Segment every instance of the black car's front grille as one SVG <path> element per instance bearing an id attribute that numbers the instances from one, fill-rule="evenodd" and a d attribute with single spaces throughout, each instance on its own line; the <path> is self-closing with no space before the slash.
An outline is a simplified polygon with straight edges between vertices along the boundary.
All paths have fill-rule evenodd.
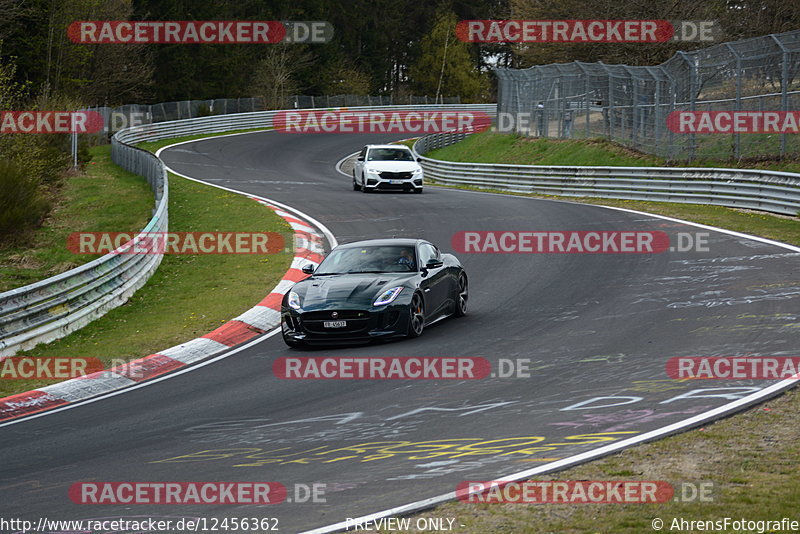
<path id="1" fill-rule="evenodd" d="M 369 317 L 369 312 L 362 310 L 328 310 L 324 311 L 307 312 L 302 314 L 303 321 L 312 320 L 323 320 L 327 321 L 332 320 L 337 320 L 360 319 Z"/>
<path id="2" fill-rule="evenodd" d="M 393 172 L 386 171 L 378 173 L 382 179 L 397 180 L 403 180 L 410 179 L 414 173 L 410 172 Z"/>

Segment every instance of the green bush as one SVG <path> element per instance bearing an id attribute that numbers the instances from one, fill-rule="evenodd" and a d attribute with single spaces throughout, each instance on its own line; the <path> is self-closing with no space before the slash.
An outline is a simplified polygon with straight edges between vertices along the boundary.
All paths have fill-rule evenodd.
<path id="1" fill-rule="evenodd" d="M 41 189 L 39 179 L 24 171 L 19 165 L 7 160 L 0 160 L 0 241 L 15 241 L 29 230 L 39 226 L 51 208 L 49 201 L 45 198 Z"/>

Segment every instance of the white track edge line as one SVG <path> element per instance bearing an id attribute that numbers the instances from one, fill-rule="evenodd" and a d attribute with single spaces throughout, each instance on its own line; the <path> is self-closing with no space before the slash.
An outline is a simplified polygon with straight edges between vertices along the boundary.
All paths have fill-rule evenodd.
<path id="1" fill-rule="evenodd" d="M 337 162 L 335 166 L 335 170 L 340 173 L 346 176 L 351 177 L 351 175 L 346 173 L 341 169 L 341 165 L 347 160 L 353 156 L 357 154 L 359 154 L 359 152 L 354 152 L 344 157 Z"/>
<path id="2" fill-rule="evenodd" d="M 323 224 L 314 218 L 295 208 L 268 198 L 200 180 L 184 174 L 175 171 L 164 162 L 164 165 L 167 171 L 186 179 L 206 185 L 252 198 L 256 198 L 272 204 L 297 215 L 305 219 L 322 231 L 332 248 L 339 244 L 332 232 Z M 180 142 L 165 146 L 158 149 L 155 154 L 160 159 L 160 153 L 167 149 L 184 144 L 192 143 L 208 139 L 262 133 L 263 131 L 258 132 L 247 132 L 232 134 L 227 134 Z"/>

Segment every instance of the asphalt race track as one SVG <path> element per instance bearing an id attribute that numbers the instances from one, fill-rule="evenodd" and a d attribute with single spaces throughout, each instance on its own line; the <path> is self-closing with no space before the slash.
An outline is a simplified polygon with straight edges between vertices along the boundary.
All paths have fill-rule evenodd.
<path id="1" fill-rule="evenodd" d="M 427 187 L 423 195 L 396 193 L 364 194 L 352 191 L 350 180 L 333 169 L 337 161 L 369 142 L 389 142 L 390 136 L 344 135 L 300 135 L 264 132 L 196 141 L 164 151 L 161 158 L 176 172 L 294 206 L 326 225 L 341 242 L 380 237 L 424 237 L 449 252 L 452 235 L 461 230 L 663 230 L 674 240 L 679 232 L 708 234 L 708 250 L 651 254 L 459 254 L 470 276 L 470 307 L 468 317 L 438 322 L 419 339 L 374 345 L 298 352 L 288 349 L 277 334 L 217 362 L 125 393 L 0 428 L 0 508 L 4 517 L 67 519 L 111 517 L 278 517 L 281 532 L 305 531 L 450 492 L 462 480 L 489 480 L 615 443 L 692 417 L 768 387 L 775 381 L 675 381 L 666 376 L 665 361 L 674 356 L 795 356 L 799 345 L 797 253 L 777 246 L 644 215 L 592 206 Z M 496 366 L 499 359 L 530 359 L 530 376 L 463 381 L 291 381 L 274 378 L 271 365 L 277 357 L 294 356 L 472 356 L 488 358 Z M 70 485 L 82 481 L 277 481 L 285 485 L 325 483 L 325 503 L 288 503 L 259 506 L 78 505 L 67 496 Z"/>

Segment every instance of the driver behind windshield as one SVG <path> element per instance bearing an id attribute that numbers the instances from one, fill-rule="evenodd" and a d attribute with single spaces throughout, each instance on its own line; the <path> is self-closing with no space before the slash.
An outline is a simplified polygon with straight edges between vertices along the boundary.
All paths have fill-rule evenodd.
<path id="1" fill-rule="evenodd" d="M 400 255 L 395 264 L 407 266 L 408 270 L 411 271 L 415 270 L 415 263 L 412 255 L 409 249 L 402 249 Z"/>

